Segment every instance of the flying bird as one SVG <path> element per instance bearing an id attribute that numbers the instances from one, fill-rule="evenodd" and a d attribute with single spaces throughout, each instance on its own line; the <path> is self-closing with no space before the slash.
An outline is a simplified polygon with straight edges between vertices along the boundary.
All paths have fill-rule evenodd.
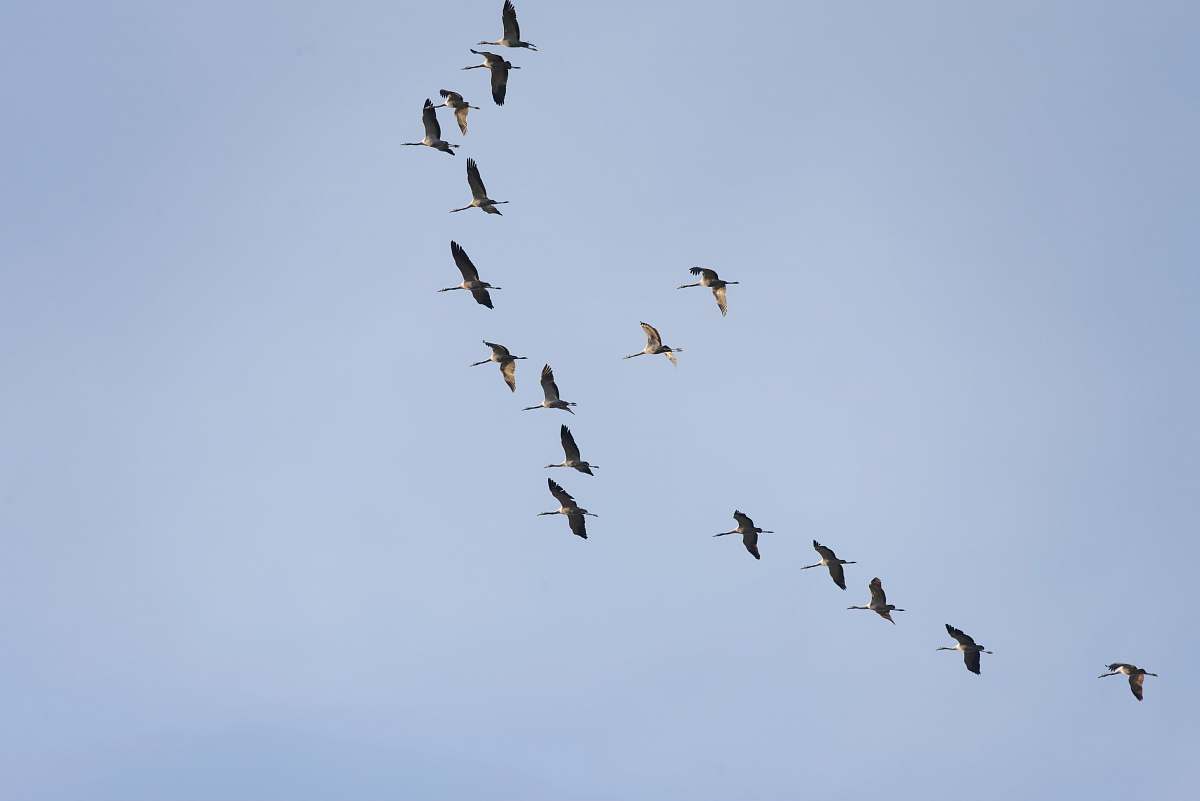
<path id="1" fill-rule="evenodd" d="M 494 206 L 506 203 L 510 201 L 498 201 L 488 198 L 486 188 L 481 179 L 477 165 L 473 158 L 467 158 L 467 180 L 472 193 L 472 201 L 466 206 L 450 210 L 451 213 L 463 211 L 472 208 L 479 208 L 487 213 L 499 215 L 502 213 Z"/>
<path id="2" fill-rule="evenodd" d="M 515 372 L 516 368 L 515 361 L 526 359 L 527 357 L 512 355 L 504 345 L 483 341 L 483 343 L 490 348 L 492 352 L 489 358 L 484 360 L 473 363 L 469 366 L 477 366 L 494 362 L 499 364 L 502 377 L 510 389 L 515 392 L 516 387 Z"/>
<path id="3" fill-rule="evenodd" d="M 487 68 L 490 72 L 492 97 L 496 105 L 503 106 L 505 101 L 507 85 L 510 69 L 520 69 L 499 55 L 486 51 L 478 51 L 471 49 L 472 53 L 483 56 L 484 60 L 483 64 L 474 65 L 461 68 L 465 70 L 479 68 Z"/>
<path id="4" fill-rule="evenodd" d="M 640 352 L 623 357 L 625 359 L 630 359 L 642 355 L 650 355 L 665 354 L 672 364 L 677 365 L 677 360 L 674 354 L 684 350 L 680 348 L 674 348 L 663 345 L 659 332 L 652 326 L 645 322 L 641 322 L 640 324 L 647 338 L 647 343 L 644 349 Z"/>
<path id="5" fill-rule="evenodd" d="M 521 41 L 519 27 L 515 8 L 511 0 L 506 0 L 502 10 L 503 38 L 493 41 L 479 41 L 478 45 L 491 45 L 515 48 L 525 48 L 537 51 L 537 47 L 529 42 Z"/>
<path id="6" fill-rule="evenodd" d="M 1143 669 L 1128 663 L 1113 663 L 1106 666 L 1109 672 L 1100 675 L 1099 678 L 1120 674 L 1127 676 L 1132 693 L 1138 701 L 1143 701 L 1143 686 L 1145 675 L 1158 677 L 1156 673 L 1151 673 Z"/>
<path id="7" fill-rule="evenodd" d="M 758 534 L 763 533 L 774 533 L 774 532 L 756 527 L 753 520 L 739 510 L 735 510 L 733 516 L 738 526 L 731 530 L 713 535 L 715 537 L 725 536 L 731 534 L 738 533 L 742 535 L 744 547 L 756 560 L 761 559 L 758 547 Z"/>
<path id="8" fill-rule="evenodd" d="M 715 271 L 707 268 L 692 267 L 689 272 L 695 276 L 700 276 L 700 282 L 681 285 L 677 289 L 701 286 L 711 288 L 722 316 L 727 315 L 726 286 L 733 284 L 738 284 L 738 281 L 725 281 L 719 278 Z"/>
<path id="9" fill-rule="evenodd" d="M 966 666 L 969 671 L 978 675 L 980 674 L 980 653 L 993 654 L 991 650 L 985 650 L 983 646 L 976 644 L 973 638 L 949 624 L 944 625 L 949 635 L 958 643 L 953 647 L 940 647 L 935 650 L 960 651 L 963 655 Z"/>
<path id="10" fill-rule="evenodd" d="M 546 465 L 546 468 L 567 467 L 589 475 L 594 475 L 591 470 L 599 466 L 580 459 L 580 451 L 568 427 L 564 423 L 560 428 L 560 437 L 565 456 L 564 461 L 557 464 Z"/>
<path id="11" fill-rule="evenodd" d="M 455 155 L 452 148 L 460 147 L 441 140 L 440 125 L 436 116 L 435 107 L 427 97 L 423 106 L 422 119 L 425 131 L 425 137 L 420 142 L 406 142 L 401 144 L 408 146 L 427 146 L 451 155 Z"/>
<path id="12" fill-rule="evenodd" d="M 552 479 L 547 478 L 548 486 L 551 493 L 559 502 L 560 508 L 553 511 L 538 513 L 538 516 L 544 516 L 562 514 L 567 516 L 572 533 L 586 540 L 585 516 L 598 516 L 578 506 L 573 497 Z"/>
<path id="13" fill-rule="evenodd" d="M 451 240 L 450 247 L 454 260 L 464 280 L 458 285 L 437 290 L 443 292 L 461 289 L 469 291 L 477 303 L 492 310 L 493 306 L 488 289 L 500 290 L 501 288 L 479 280 L 478 271 L 466 253 L 457 242 Z"/>
<path id="14" fill-rule="evenodd" d="M 544 399 L 540 404 L 522 409 L 531 410 L 543 408 L 550 409 L 560 409 L 575 414 L 570 407 L 578 405 L 573 402 L 567 402 L 560 399 L 559 391 L 554 379 L 553 371 L 549 364 L 545 364 L 542 371 L 540 381 L 544 395 Z"/>
<path id="15" fill-rule="evenodd" d="M 886 602 L 886 595 L 880 579 L 876 576 L 869 584 L 871 598 L 868 606 L 851 606 L 847 609 L 868 610 L 873 611 L 886 620 L 896 624 L 889 614 L 893 611 L 906 611 Z"/>
<path id="16" fill-rule="evenodd" d="M 821 557 L 820 562 L 810 565 L 804 566 L 800 569 L 809 569 L 822 566 L 826 566 L 832 579 L 842 590 L 846 589 L 843 566 L 847 564 L 853 564 L 857 562 L 844 560 L 837 557 L 833 550 L 813 540 L 813 547 Z"/>
<path id="17" fill-rule="evenodd" d="M 479 107 L 471 105 L 466 101 L 460 93 L 449 90 L 443 89 L 439 93 L 444 99 L 443 104 L 434 108 L 446 107 L 454 109 L 455 117 L 461 132 L 465 136 L 467 133 L 467 121 L 468 111 L 471 109 L 479 110 Z"/>

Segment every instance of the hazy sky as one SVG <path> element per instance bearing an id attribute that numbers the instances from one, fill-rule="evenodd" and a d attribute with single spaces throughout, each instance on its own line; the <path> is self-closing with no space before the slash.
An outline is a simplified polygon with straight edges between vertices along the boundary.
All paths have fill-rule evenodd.
<path id="1" fill-rule="evenodd" d="M 519 2 L 523 32 L 542 52 L 505 51 L 516 64 L 505 108 L 494 107 L 469 46 L 500 35 L 499 2 L 26 3 L 3 12 L 0 220 L 0 643 L 0 797 L 22 801 L 301 801 L 313 799 L 916 799 L 967 798 L 1194 799 L 1200 649 L 1191 583 L 1200 513 L 1199 10 L 1190 2 Z M 420 104 L 443 88 L 459 89 L 477 106 L 457 157 L 397 144 L 421 137 Z M 588 542 L 571 536 L 544 484 L 565 420 L 599 475 L 554 472 L 595 518 Z M 438 288 L 457 282 L 449 240 L 461 242 L 497 291 L 494 312 Z M 446 211 L 467 201 L 465 157 L 475 156 L 504 217 Z M 994 649 L 977 678 L 945 651 L 947 621 Z M 706 290 L 675 291 L 698 263 L 736 281 L 724 320 Z M 518 410 L 541 399 L 535 374 L 549 360 L 578 415 Z M 685 349 L 675 370 L 663 359 L 619 360 L 643 345 L 640 319 Z M 815 537 L 853 561 L 844 593 L 809 564 Z M 726 531 L 737 507 L 768 529 L 758 563 Z M 485 359 L 484 338 L 523 353 L 515 396 Z M 896 626 L 845 606 L 863 603 L 876 574 L 900 607 Z M 1095 679 L 1115 659 L 1156 670 L 1139 705 L 1121 678 Z"/>

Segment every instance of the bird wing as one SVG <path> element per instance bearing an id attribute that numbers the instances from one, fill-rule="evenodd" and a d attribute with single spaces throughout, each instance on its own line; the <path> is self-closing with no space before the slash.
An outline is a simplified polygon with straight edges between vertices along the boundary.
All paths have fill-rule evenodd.
<path id="1" fill-rule="evenodd" d="M 553 402 L 559 400 L 559 391 L 554 379 L 554 375 L 551 367 L 548 364 L 544 365 L 540 380 L 543 390 L 546 402 Z"/>
<path id="2" fill-rule="evenodd" d="M 502 16 L 504 34 L 504 39 L 510 42 L 520 41 L 520 35 L 516 12 L 515 8 L 511 0 L 506 0 L 503 7 Z"/>
<path id="3" fill-rule="evenodd" d="M 449 100 L 451 105 L 456 107 L 463 102 L 463 96 L 455 91 L 443 89 L 439 91 L 440 96 L 447 100 Z"/>
<path id="4" fill-rule="evenodd" d="M 972 637 L 966 634 L 961 630 L 954 627 L 949 624 L 945 624 L 946 629 L 950 636 L 954 639 L 961 645 L 965 647 L 972 648 L 976 646 L 975 642 Z"/>
<path id="5" fill-rule="evenodd" d="M 467 132 L 467 118 L 469 109 L 467 105 L 460 105 L 455 110 L 455 117 L 461 132 L 464 136 Z"/>
<path id="6" fill-rule="evenodd" d="M 1143 691 L 1144 673 L 1134 673 L 1129 676 L 1129 682 L 1132 693 L 1139 701 L 1143 701 Z"/>
<path id="7" fill-rule="evenodd" d="M 662 346 L 662 341 L 659 332 L 652 326 L 642 321 L 640 324 L 647 337 L 648 347 L 653 349 Z"/>
<path id="8" fill-rule="evenodd" d="M 690 273 L 695 276 L 701 276 L 702 280 L 707 281 L 712 281 L 718 279 L 718 274 L 713 269 L 698 267 L 690 267 Z"/>
<path id="9" fill-rule="evenodd" d="M 477 281 L 479 277 L 476 268 L 468 256 L 459 244 L 452 240 L 450 244 L 453 258 L 465 281 Z"/>
<path id="10" fill-rule="evenodd" d="M 1133 665 L 1126 663 L 1112 663 L 1107 666 L 1108 671 L 1117 671 L 1122 668 L 1128 668 L 1132 670 L 1137 669 Z"/>
<path id="11" fill-rule="evenodd" d="M 439 141 L 441 137 L 440 125 L 437 119 L 435 108 L 429 99 L 427 98 L 423 107 L 422 118 L 426 136 L 430 137 L 433 141 Z"/>
<path id="12" fill-rule="evenodd" d="M 500 359 L 508 357 L 511 355 L 508 348 L 500 344 L 484 341 L 484 344 L 490 348 L 493 352 L 493 355 Z"/>
<path id="13" fill-rule="evenodd" d="M 516 386 L 515 372 L 516 368 L 515 360 L 510 360 L 502 362 L 500 367 L 503 378 L 505 382 L 509 387 L 511 391 L 515 392 Z"/>
<path id="14" fill-rule="evenodd" d="M 722 286 L 714 287 L 712 291 L 717 303 L 719 309 L 724 317 L 727 313 L 727 289 L 723 284 Z"/>
<path id="15" fill-rule="evenodd" d="M 559 502 L 562 507 L 571 507 L 575 505 L 573 497 L 552 479 L 547 479 L 549 489 L 551 493 Z"/>
<path id="16" fill-rule="evenodd" d="M 741 528 L 747 528 L 751 529 L 755 528 L 753 521 L 745 514 L 735 509 L 734 518 Z"/>
<path id="17" fill-rule="evenodd" d="M 746 530 L 743 536 L 743 543 L 747 551 L 756 559 L 760 559 L 760 555 L 758 547 L 759 534 L 752 528 Z"/>
<path id="18" fill-rule="evenodd" d="M 581 513 L 576 512 L 567 515 L 569 523 L 572 533 L 584 539 L 587 539 L 586 526 L 586 517 Z"/>
<path id="19" fill-rule="evenodd" d="M 494 102 L 499 106 L 503 106 L 506 95 L 506 89 L 509 72 L 509 68 L 506 63 L 489 64 L 491 76 L 491 89 Z"/>
<path id="20" fill-rule="evenodd" d="M 560 439 L 566 456 L 569 461 L 577 461 L 580 457 L 580 452 L 574 439 L 572 434 L 567 426 L 563 423 L 560 430 Z"/>
<path id="21" fill-rule="evenodd" d="M 836 585 L 845 591 L 846 587 L 843 566 L 837 562 L 829 562 L 828 569 L 831 577 Z"/>
<path id="22" fill-rule="evenodd" d="M 470 292 L 477 303 L 490 309 L 494 308 L 490 295 L 487 289 L 474 289 Z"/>
<path id="23" fill-rule="evenodd" d="M 880 579 L 877 577 L 872 579 L 869 585 L 871 596 L 871 605 L 876 606 L 886 606 L 886 595 Z"/>
<path id="24" fill-rule="evenodd" d="M 468 158 L 467 163 L 467 178 L 473 197 L 482 199 L 487 197 L 487 192 L 484 184 L 480 176 L 477 165 L 473 158 Z"/>
<path id="25" fill-rule="evenodd" d="M 979 650 L 972 648 L 964 651 L 964 661 L 968 670 L 973 673 L 979 675 L 981 658 Z"/>
<path id="26" fill-rule="evenodd" d="M 836 559 L 835 553 L 829 548 L 821 544 L 815 540 L 813 540 L 813 547 L 824 560 L 829 560 Z"/>

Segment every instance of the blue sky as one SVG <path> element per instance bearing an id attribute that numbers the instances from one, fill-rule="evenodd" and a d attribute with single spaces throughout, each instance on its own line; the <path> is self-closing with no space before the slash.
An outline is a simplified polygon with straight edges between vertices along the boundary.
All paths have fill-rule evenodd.
<path id="1" fill-rule="evenodd" d="M 952 798 L 968 783 L 972 798 L 1193 798 L 1200 701 L 1190 575 L 1200 503 L 1200 280 L 1197 271 L 1198 10 L 1190 3 L 605 3 L 605 7 L 521 1 L 523 32 L 542 52 L 517 51 L 506 107 L 494 107 L 468 47 L 499 35 L 499 2 L 216 2 L 29 5 L 3 13 L 0 220 L 0 532 L 1 683 L 0 796 L 21 800 L 616 799 Z M 555 475 L 597 518 L 587 542 L 571 537 L 544 485 L 565 420 L 600 475 Z M 455 88 L 477 105 L 458 155 L 397 146 L 420 137 L 420 103 Z M 498 291 L 494 312 L 436 288 L 455 282 L 449 240 L 461 242 Z M 475 157 L 504 217 L 445 213 L 466 201 L 465 156 Z M 706 290 L 675 291 L 697 263 L 738 281 L 723 320 Z M 948 621 L 995 649 L 977 678 L 946 652 Z M 536 372 L 548 360 L 579 416 L 517 410 L 539 400 Z M 679 364 L 618 358 L 641 347 L 640 319 L 685 349 Z M 815 537 L 852 560 L 845 594 L 809 564 Z M 486 337 L 525 355 L 513 396 L 484 359 Z M 897 627 L 856 611 L 876 574 L 902 608 Z M 1094 678 L 1113 659 L 1158 671 L 1138 705 L 1120 679 Z M 737 507 L 768 529 L 756 563 L 726 531 Z"/>

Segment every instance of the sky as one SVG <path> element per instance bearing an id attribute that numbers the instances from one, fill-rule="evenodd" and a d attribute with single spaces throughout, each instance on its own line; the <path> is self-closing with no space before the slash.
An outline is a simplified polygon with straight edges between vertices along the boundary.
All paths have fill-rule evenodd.
<path id="1" fill-rule="evenodd" d="M 516 65 L 504 108 L 494 106 L 470 46 L 500 36 L 499 2 L 140 2 L 23 4 L 2 11 L 0 160 L 0 642 L 0 797 L 22 801 L 314 801 L 318 799 L 944 799 L 1075 798 L 1194 798 L 1200 683 L 1189 565 L 1200 557 L 1200 275 L 1197 268 L 1200 11 L 1190 2 L 698 2 L 518 3 L 524 34 L 541 52 L 504 51 Z M 420 105 L 445 87 L 479 105 L 463 138 L 444 111 L 443 130 L 460 155 L 398 145 L 421 138 Z M 440 287 L 456 283 L 452 238 L 499 287 L 492 312 Z M 550 474 L 594 513 L 587 542 L 571 536 L 545 486 Z M 446 211 L 466 203 L 465 157 L 474 157 L 503 217 Z M 944 646 L 949 622 L 995 651 L 975 677 Z M 706 289 L 676 290 L 696 264 L 736 281 L 723 319 Z M 536 372 L 548 361 L 577 413 L 519 410 L 540 400 Z M 642 319 L 685 350 L 676 369 L 661 358 L 620 360 L 643 345 Z M 567 421 L 597 476 L 542 468 L 561 459 L 558 425 Z M 903 609 L 895 626 L 846 606 L 864 603 L 874 575 Z M 1121 678 L 1095 678 L 1113 660 L 1157 671 L 1139 705 Z M 849 560 L 846 593 L 810 564 L 816 538 Z M 726 531 L 737 507 L 766 529 L 757 562 Z M 522 353 L 514 395 L 489 364 L 483 338 Z"/>

